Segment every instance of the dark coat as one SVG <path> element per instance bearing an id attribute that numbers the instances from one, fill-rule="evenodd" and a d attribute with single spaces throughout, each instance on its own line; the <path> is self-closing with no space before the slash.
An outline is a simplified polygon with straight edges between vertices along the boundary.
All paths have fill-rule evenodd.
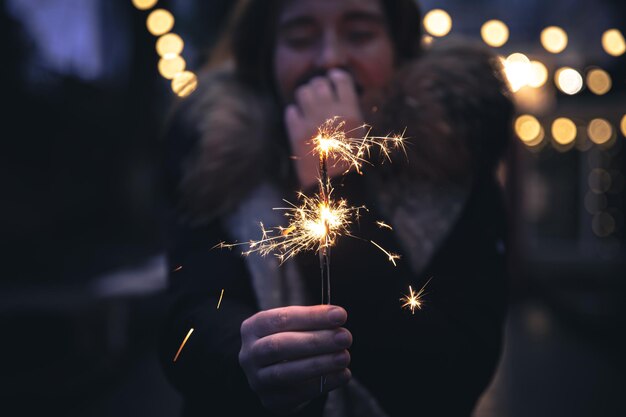
<path id="1" fill-rule="evenodd" d="M 397 267 L 391 266 L 382 254 L 360 240 L 342 239 L 332 251 L 332 302 L 347 309 L 349 317 L 346 327 L 354 334 L 351 371 L 390 417 L 403 414 L 468 416 L 491 377 L 499 357 L 506 301 L 505 268 L 505 217 L 499 188 L 494 179 L 493 171 L 506 146 L 512 108 L 494 58 L 481 49 L 455 44 L 436 48 L 402 70 L 390 88 L 379 97 L 377 109 L 367 117 L 383 132 L 407 130 L 406 135 L 411 138 L 407 160 L 366 170 L 365 176 L 349 174 L 335 189 L 353 205 L 365 204 L 369 210 L 352 233 L 378 242 L 403 256 Z M 170 234 L 171 314 L 161 347 L 165 372 L 185 398 L 185 416 L 267 415 L 238 364 L 241 321 L 263 308 L 285 304 L 281 298 L 268 305 L 262 293 L 276 290 L 250 275 L 255 262 L 243 258 L 238 251 L 210 249 L 217 243 L 234 239 L 232 217 L 255 223 L 254 214 L 242 209 L 263 183 L 271 183 L 285 199 L 293 195 L 288 155 L 278 138 L 282 137 L 272 101 L 241 86 L 228 71 L 209 74 L 194 98 L 180 106 L 168 135 L 171 145 L 167 174 L 176 206 Z M 301 254 L 292 266 L 302 278 L 305 304 L 319 303 L 319 266 L 315 254 Z M 409 284 L 418 289 L 432 277 L 426 289 L 424 309 L 413 314 L 400 308 L 399 296 L 407 293 Z M 304 409 L 301 415 L 322 415 L 324 396 Z M 171 360 L 190 327 L 195 329 L 176 364 Z M 373 226 L 377 219 L 394 225 L 395 233 Z M 347 395 L 348 415 L 362 415 Z M 223 288 L 225 294 L 219 310 L 215 309 Z"/>

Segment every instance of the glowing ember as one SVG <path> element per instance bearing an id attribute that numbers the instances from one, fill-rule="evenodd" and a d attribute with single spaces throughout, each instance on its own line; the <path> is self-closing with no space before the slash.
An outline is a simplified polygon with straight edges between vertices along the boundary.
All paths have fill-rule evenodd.
<path id="1" fill-rule="evenodd" d="M 221 304 L 224 293 L 224 289 L 222 289 L 221 292 L 216 309 L 219 309 Z"/>
<path id="2" fill-rule="evenodd" d="M 405 295 L 399 300 L 403 303 L 401 308 L 406 308 L 410 309 L 412 314 L 414 314 L 416 308 L 421 310 L 423 303 L 422 297 L 426 294 L 424 292 L 426 287 L 430 281 L 430 278 L 426 283 L 418 292 L 414 292 L 411 286 L 409 286 L 409 295 Z"/>
<path id="3" fill-rule="evenodd" d="M 381 228 L 386 228 L 390 230 L 393 230 L 393 228 L 389 225 L 382 221 L 376 221 L 376 225 L 377 225 Z"/>
<path id="4" fill-rule="evenodd" d="M 380 245 L 373 241 L 370 241 L 370 242 L 388 256 L 388 260 L 395 266 L 397 266 L 396 262 L 395 261 L 400 259 L 400 255 L 392 253 L 386 250 L 380 246 Z"/>
<path id="5" fill-rule="evenodd" d="M 173 360 L 173 362 L 176 362 L 183 348 L 187 342 L 194 330 L 194 328 L 191 328 L 184 339 L 179 348 Z"/>

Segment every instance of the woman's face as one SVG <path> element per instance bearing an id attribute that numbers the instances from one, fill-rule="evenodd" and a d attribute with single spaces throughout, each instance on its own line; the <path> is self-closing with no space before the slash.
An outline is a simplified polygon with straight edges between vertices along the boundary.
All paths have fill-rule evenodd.
<path id="1" fill-rule="evenodd" d="M 273 61 L 275 82 L 281 99 L 286 103 L 292 102 L 295 89 L 315 75 L 325 75 L 330 68 L 341 68 L 348 71 L 354 78 L 358 89 L 363 92 L 382 87 L 391 79 L 394 67 L 394 57 L 393 46 L 385 15 L 379 0 L 287 0 L 278 20 L 275 50 Z"/>

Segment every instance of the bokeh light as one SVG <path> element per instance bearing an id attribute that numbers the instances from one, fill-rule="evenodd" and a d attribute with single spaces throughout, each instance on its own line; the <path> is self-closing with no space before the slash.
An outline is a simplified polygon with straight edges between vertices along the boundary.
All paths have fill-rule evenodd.
<path id="1" fill-rule="evenodd" d="M 622 133 L 626 138 L 626 115 L 624 115 L 621 120 L 620 126 L 621 128 Z"/>
<path id="2" fill-rule="evenodd" d="M 164 57 L 172 57 L 176 55 L 180 55 L 184 48 L 184 42 L 180 36 L 174 33 L 167 33 L 159 38 L 156 43 L 156 49 L 159 56 Z"/>
<path id="3" fill-rule="evenodd" d="M 156 9 L 149 14 L 146 24 L 149 31 L 152 35 L 156 36 L 160 36 L 168 32 L 173 28 L 174 24 L 174 18 L 172 14 L 168 11 L 163 9 Z"/>
<path id="4" fill-rule="evenodd" d="M 541 125 L 535 117 L 531 115 L 526 114 L 518 117 L 515 121 L 514 125 L 515 131 L 520 140 L 526 143 L 535 141 L 539 137 L 541 133 Z"/>
<path id="5" fill-rule="evenodd" d="M 428 47 L 432 45 L 434 39 L 432 36 L 428 35 L 423 35 L 422 38 L 422 45 Z"/>
<path id="6" fill-rule="evenodd" d="M 563 67 L 558 70 L 555 74 L 555 81 L 558 88 L 564 93 L 570 95 L 576 94 L 582 90 L 583 84 L 583 80 L 582 76 L 579 72 L 572 68 L 567 67 Z"/>
<path id="7" fill-rule="evenodd" d="M 554 141 L 561 145 L 566 145 L 570 144 L 575 140 L 577 133 L 577 127 L 573 121 L 564 117 L 562 117 L 555 120 L 552 125 L 551 131 Z"/>
<path id="8" fill-rule="evenodd" d="M 172 56 L 174 57 L 160 58 L 158 65 L 159 72 L 165 79 L 172 79 L 175 75 L 184 71 L 186 66 L 186 62 L 182 57 L 178 56 Z"/>
<path id="9" fill-rule="evenodd" d="M 589 138 L 595 143 L 600 145 L 606 143 L 612 138 L 613 134 L 613 129 L 611 125 L 607 120 L 598 118 L 591 121 L 587 129 Z"/>
<path id="10" fill-rule="evenodd" d="M 155 6 L 158 1 L 159 0 L 132 0 L 133 5 L 138 9 L 141 10 L 146 10 L 151 8 Z"/>
<path id="11" fill-rule="evenodd" d="M 561 28 L 556 26 L 552 26 L 544 29 L 541 33 L 541 42 L 544 48 L 549 52 L 556 54 L 561 52 L 567 47 L 568 43 L 568 37 L 566 32 Z"/>
<path id="12" fill-rule="evenodd" d="M 447 35 L 450 31 L 452 27 L 452 20 L 449 14 L 445 11 L 441 9 L 434 9 L 427 13 L 424 18 L 424 27 L 429 34 L 436 37 L 442 37 Z"/>
<path id="13" fill-rule="evenodd" d="M 548 78 L 548 70 L 546 66 L 539 61 L 534 60 L 530 62 L 530 73 L 528 79 L 528 86 L 535 88 L 541 87 L 547 82 Z"/>
<path id="14" fill-rule="evenodd" d="M 592 222 L 592 229 L 594 234 L 599 237 L 606 237 L 611 235 L 615 230 L 616 223 L 614 217 L 610 214 L 606 212 L 601 212 L 594 215 Z"/>
<path id="15" fill-rule="evenodd" d="M 499 20 L 490 20 L 483 24 L 481 28 L 481 36 L 485 43 L 490 46 L 495 47 L 501 47 L 508 41 L 509 37 L 509 30 L 506 24 Z"/>
<path id="16" fill-rule="evenodd" d="M 626 42 L 622 33 L 617 29 L 612 29 L 605 31 L 602 37 L 602 45 L 605 51 L 610 55 L 615 56 L 619 56 L 623 55 L 626 50 Z"/>
<path id="17" fill-rule="evenodd" d="M 587 211 L 591 214 L 596 214 L 606 209 L 608 205 L 608 199 L 604 193 L 600 194 L 595 193 L 590 191 L 585 195 L 584 202 L 585 207 Z"/>
<path id="18" fill-rule="evenodd" d="M 530 60 L 523 54 L 519 53 L 515 53 L 510 55 L 503 61 L 504 71 L 512 91 L 517 92 L 528 83 L 531 69 Z"/>
<path id="19" fill-rule="evenodd" d="M 178 96 L 183 98 L 188 96 L 196 90 L 198 82 L 197 77 L 193 72 L 188 71 L 184 71 L 175 75 L 173 79 L 171 84 L 172 90 Z"/>
<path id="20" fill-rule="evenodd" d="M 597 68 L 589 71 L 586 77 L 587 86 L 594 94 L 599 95 L 603 95 L 610 91 L 612 84 L 612 80 L 609 74 L 605 71 L 601 69 Z"/>
<path id="21" fill-rule="evenodd" d="M 600 168 L 594 168 L 590 173 L 588 179 L 588 184 L 591 191 L 597 194 L 602 194 L 607 192 L 611 188 L 612 180 L 611 175 L 605 170 Z"/>

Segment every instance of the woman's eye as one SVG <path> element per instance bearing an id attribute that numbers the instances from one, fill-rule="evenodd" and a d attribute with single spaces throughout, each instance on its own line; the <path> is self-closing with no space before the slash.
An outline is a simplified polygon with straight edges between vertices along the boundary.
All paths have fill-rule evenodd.
<path id="1" fill-rule="evenodd" d="M 289 36 L 285 38 L 285 43 L 290 47 L 296 49 L 303 49 L 308 47 L 312 45 L 314 41 L 314 36 Z"/>

